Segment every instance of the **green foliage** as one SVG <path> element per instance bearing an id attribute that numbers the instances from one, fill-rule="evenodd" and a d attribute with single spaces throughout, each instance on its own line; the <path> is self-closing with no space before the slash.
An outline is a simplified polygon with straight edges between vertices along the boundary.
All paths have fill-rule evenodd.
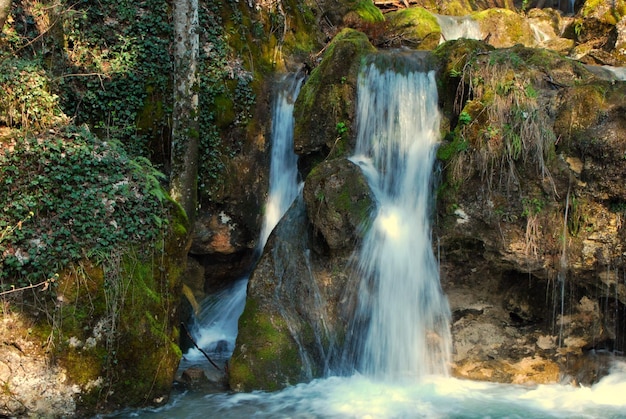
<path id="1" fill-rule="evenodd" d="M 579 198 L 575 196 L 571 196 L 570 201 L 569 213 L 568 215 L 567 224 L 569 232 L 573 237 L 577 237 L 583 227 L 587 222 L 587 217 L 584 211 L 584 205 Z M 626 207 L 623 202 L 621 208 L 614 212 L 626 212 Z M 611 208 L 612 212 L 614 209 L 612 206 Z"/>
<path id="2" fill-rule="evenodd" d="M 149 157 L 157 166 L 168 167 L 170 131 L 173 96 L 173 70 L 170 47 L 174 27 L 169 19 L 171 4 L 165 0 L 107 0 L 72 3 L 62 0 L 50 7 L 38 3 L 14 3 L 14 23 L 6 32 L 5 50 L 0 53 L 0 89 L 11 94 L 0 96 L 0 124 L 40 127 L 67 114 L 78 125 L 87 124 L 94 133 L 102 138 L 119 140 L 130 155 Z M 226 161 L 241 150 L 243 134 L 232 136 L 233 141 L 226 141 L 221 134 L 222 129 L 243 128 L 249 123 L 256 98 L 253 87 L 253 74 L 245 69 L 242 60 L 234 59 L 236 46 L 243 57 L 254 56 L 248 42 L 250 31 L 255 31 L 255 40 L 265 37 L 263 24 L 252 21 L 236 2 L 210 2 L 201 0 L 199 12 L 200 30 L 199 95 L 200 99 L 199 132 L 201 145 L 199 186 L 202 197 L 210 199 L 221 184 Z"/>
<path id="3" fill-rule="evenodd" d="M 584 25 L 582 21 L 577 21 L 574 25 L 574 31 L 576 36 L 578 37 L 582 36 L 581 35 L 584 31 Z"/>
<path id="4" fill-rule="evenodd" d="M 526 197 L 522 199 L 523 212 L 522 213 L 522 217 L 527 217 L 536 215 L 540 213 L 546 204 L 544 200 L 537 198 L 530 198 Z"/>
<path id="5" fill-rule="evenodd" d="M 222 176 L 225 171 L 225 162 L 236 155 L 242 147 L 241 139 L 229 143 L 221 137 L 219 128 L 243 127 L 250 122 L 256 98 L 253 88 L 253 75 L 244 69 L 241 62 L 232 62 L 232 48 L 228 43 L 229 36 L 228 31 L 236 29 L 230 21 L 228 30 L 224 28 L 222 5 L 214 3 L 209 7 L 201 8 L 199 13 L 200 27 L 200 45 L 210 45 L 211 48 L 200 49 L 199 76 L 200 80 L 199 93 L 199 106 L 202 111 L 199 115 L 200 135 L 200 146 L 199 185 L 200 199 L 210 199 L 224 182 Z M 230 17 L 238 21 L 243 21 L 243 16 L 239 13 Z M 228 109 L 223 105 L 228 103 Z"/>
<path id="6" fill-rule="evenodd" d="M 522 4 L 521 9 L 522 11 L 526 11 L 528 9 L 529 5 L 529 0 L 522 0 Z"/>
<path id="7" fill-rule="evenodd" d="M 513 51 L 509 49 L 505 49 L 503 50 L 496 50 L 492 52 L 491 51 L 489 65 L 506 65 L 514 69 L 520 68 L 524 66 L 524 59 L 520 55 Z"/>
<path id="8" fill-rule="evenodd" d="M 537 99 L 538 97 L 538 93 L 537 91 L 532 84 L 527 84 L 524 89 L 526 94 L 526 97 L 530 99 Z"/>
<path id="9" fill-rule="evenodd" d="M 46 72 L 43 67 L 41 62 L 16 58 L 9 58 L 0 61 L 0 89 L 3 93 L 0 97 L 0 123 L 10 127 L 20 126 L 25 128 L 30 127 L 39 128 L 54 124 L 63 120 L 64 116 L 59 107 L 58 96 L 51 92 Z"/>
<path id="10" fill-rule="evenodd" d="M 444 144 L 438 148 L 437 153 L 437 158 L 443 161 L 447 161 L 457 154 L 466 150 L 469 148 L 469 144 L 462 136 L 458 135 L 450 134 L 452 136 L 452 140 Z"/>
<path id="11" fill-rule="evenodd" d="M 342 138 L 345 134 L 346 135 L 349 129 L 346 123 L 342 121 L 341 121 L 336 124 L 336 128 L 338 137 Z"/>
<path id="12" fill-rule="evenodd" d="M 472 117 L 471 116 L 468 112 L 464 111 L 462 111 L 459 115 L 459 116 L 458 120 L 460 125 L 467 125 L 472 121 Z"/>
<path id="13" fill-rule="evenodd" d="M 152 167 L 146 159 L 130 159 L 117 141 L 101 142 L 85 129 L 68 128 L 64 131 L 44 136 L 21 136 L 15 139 L 12 151 L 6 150 L 0 157 L 0 229 L 3 233 L 0 242 L 0 279 L 4 287 L 13 284 L 26 284 L 51 277 L 61 269 L 72 263 L 95 254 L 106 254 L 121 246 L 151 242 L 158 236 L 167 217 L 162 202 L 167 198 L 160 185 L 162 175 Z"/>
<path id="14" fill-rule="evenodd" d="M 158 118 L 144 118 L 146 126 L 137 127 L 137 122 L 147 103 L 172 104 L 171 77 L 173 70 L 169 50 L 172 28 L 168 18 L 168 4 L 163 0 L 147 0 L 139 3 L 128 0 L 103 0 L 96 2 L 78 2 L 66 16 L 63 25 L 68 65 L 60 79 L 64 84 L 60 93 L 63 107 L 66 113 L 74 117 L 77 124 L 87 123 L 102 137 L 119 139 L 132 154 L 150 156 L 148 134 L 166 132 L 171 108 L 161 106 L 161 113 Z"/>

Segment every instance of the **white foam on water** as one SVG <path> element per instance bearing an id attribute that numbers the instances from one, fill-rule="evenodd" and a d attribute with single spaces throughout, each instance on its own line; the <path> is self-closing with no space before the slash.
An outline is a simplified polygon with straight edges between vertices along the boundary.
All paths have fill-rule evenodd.
<path id="1" fill-rule="evenodd" d="M 411 381 L 385 382 L 358 374 L 350 377 L 332 377 L 290 387 L 278 392 L 262 392 L 202 395 L 190 393 L 175 398 L 167 405 L 160 408 L 118 413 L 115 417 L 174 418 L 196 418 L 217 417 L 225 419 L 250 417 L 261 418 L 372 418 L 380 419 L 393 418 L 518 418 L 522 419 L 555 418 L 626 418 L 626 375 L 623 363 L 618 368 L 595 385 L 588 387 L 578 387 L 557 384 L 549 385 L 527 386 L 481 382 L 438 376 L 424 376 L 420 382 Z"/>

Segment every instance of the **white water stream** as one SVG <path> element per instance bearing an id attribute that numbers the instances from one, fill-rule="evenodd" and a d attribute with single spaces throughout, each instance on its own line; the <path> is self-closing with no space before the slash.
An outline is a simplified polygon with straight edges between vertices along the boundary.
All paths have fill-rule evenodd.
<path id="1" fill-rule="evenodd" d="M 293 108 L 303 80 L 302 75 L 288 75 L 279 82 L 277 94 L 273 102 L 272 115 L 271 155 L 270 170 L 269 193 L 266 204 L 264 220 L 256 253 L 260 255 L 272 231 L 297 196 L 300 187 L 298 179 L 297 156 L 293 150 Z M 232 286 L 202 301 L 202 308 L 190 328 L 194 341 L 214 360 L 228 360 L 232 354 L 238 331 L 238 320 L 245 306 L 248 277 L 244 277 L 235 282 Z M 183 366 L 205 360 L 204 356 L 197 348 L 190 348 L 184 356 Z"/>
<path id="2" fill-rule="evenodd" d="M 450 311 L 439 282 L 438 265 L 432 250 L 430 221 L 432 206 L 432 188 L 431 177 L 439 135 L 440 118 L 436 83 L 434 71 L 418 71 L 419 60 L 417 55 L 403 55 L 397 54 L 391 66 L 404 68 L 402 72 L 396 72 L 388 63 L 382 64 L 383 70 L 375 62 L 366 67 L 359 78 L 357 113 L 357 143 L 355 155 L 350 159 L 362 168 L 377 202 L 377 212 L 365 237 L 358 259 L 358 274 L 361 279 L 357 317 L 358 326 L 353 333 L 356 339 L 352 349 L 357 359 L 356 369 L 370 376 L 389 379 L 407 378 L 419 379 L 428 374 L 447 374 L 451 344 L 449 328 Z"/>
<path id="3" fill-rule="evenodd" d="M 482 39 L 483 37 L 478 22 L 469 16 L 457 16 L 435 15 L 441 29 L 441 36 L 440 43 L 441 43 L 462 38 L 471 39 Z"/>
<path id="4" fill-rule="evenodd" d="M 406 62 L 388 67 L 371 65 L 364 68 L 358 87 L 358 146 L 353 160 L 359 164 L 367 175 L 377 200 L 377 210 L 361 251 L 359 269 L 363 278 L 359 314 L 354 331 L 362 334 L 352 347 L 355 372 L 348 377 L 331 377 L 289 387 L 279 392 L 226 393 L 204 394 L 189 392 L 174 394 L 168 404 L 159 408 L 119 412 L 115 417 L 190 418 L 479 418 L 626 418 L 626 364 L 616 364 L 612 373 L 592 387 L 576 387 L 569 385 L 520 386 L 460 380 L 446 376 L 450 345 L 448 305 L 439 285 L 437 262 L 432 252 L 430 238 L 431 174 L 439 127 L 439 113 L 433 72 L 413 70 Z"/>

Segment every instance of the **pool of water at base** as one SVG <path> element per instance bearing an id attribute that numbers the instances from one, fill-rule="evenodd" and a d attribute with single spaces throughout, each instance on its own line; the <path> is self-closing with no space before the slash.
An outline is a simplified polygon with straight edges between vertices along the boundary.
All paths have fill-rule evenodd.
<path id="1" fill-rule="evenodd" d="M 593 386 L 588 387 L 554 384 L 528 386 L 482 382 L 445 377 L 426 377 L 418 383 L 402 380 L 392 382 L 378 381 L 359 375 L 318 379 L 306 384 L 298 384 L 277 392 L 230 393 L 201 394 L 190 391 L 174 394 L 168 404 L 155 408 L 119 412 L 107 418 L 239 418 L 429 418 L 603 418 L 626 418 L 626 363 L 614 366 L 612 373 Z"/>

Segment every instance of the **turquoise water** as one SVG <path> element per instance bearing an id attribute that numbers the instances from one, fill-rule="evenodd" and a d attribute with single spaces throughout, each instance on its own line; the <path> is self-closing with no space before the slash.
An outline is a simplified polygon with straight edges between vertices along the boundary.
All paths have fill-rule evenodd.
<path id="1" fill-rule="evenodd" d="M 205 395 L 189 392 L 174 395 L 168 405 L 154 409 L 121 412 L 112 417 L 163 418 L 377 418 L 598 418 L 626 418 L 626 364 L 616 364 L 613 373 L 591 387 L 575 387 L 568 385 L 550 385 L 528 386 L 498 384 L 431 376 L 423 378 L 417 383 L 376 381 L 360 375 L 315 380 L 310 383 L 293 386 L 279 392 L 225 393 Z"/>

